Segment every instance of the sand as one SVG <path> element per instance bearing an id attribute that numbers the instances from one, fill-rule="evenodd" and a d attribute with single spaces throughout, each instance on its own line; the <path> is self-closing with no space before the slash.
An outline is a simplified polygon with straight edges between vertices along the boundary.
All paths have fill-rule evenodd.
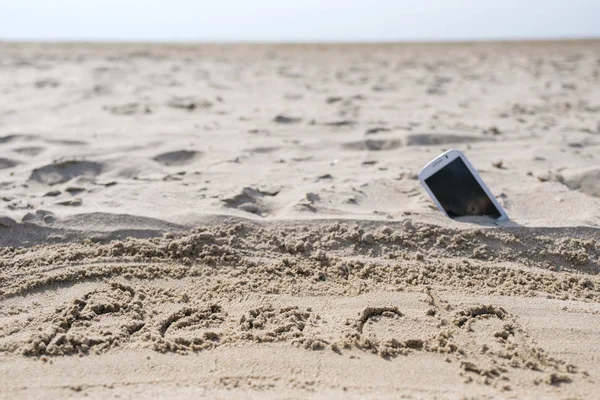
<path id="1" fill-rule="evenodd" d="M 0 398 L 441 398 L 596 399 L 600 378 L 600 41 L 570 42 L 342 45 L 0 44 L 0 270 Z M 450 220 L 437 211 L 416 179 L 421 166 L 449 147 L 464 151 L 512 219 L 499 223 L 483 217 Z"/>

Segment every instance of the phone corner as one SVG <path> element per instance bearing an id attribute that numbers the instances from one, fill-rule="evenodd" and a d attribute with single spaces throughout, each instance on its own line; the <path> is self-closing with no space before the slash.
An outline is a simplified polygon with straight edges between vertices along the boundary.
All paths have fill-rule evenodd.
<path id="1" fill-rule="evenodd" d="M 466 157 L 463 152 L 457 149 L 448 149 L 443 153 L 439 156 L 453 155 L 455 154 L 458 156 Z"/>

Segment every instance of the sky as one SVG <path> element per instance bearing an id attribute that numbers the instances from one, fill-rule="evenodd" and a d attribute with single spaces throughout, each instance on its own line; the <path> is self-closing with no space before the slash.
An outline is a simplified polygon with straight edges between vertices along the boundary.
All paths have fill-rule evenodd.
<path id="1" fill-rule="evenodd" d="M 530 39 L 600 37 L 600 0 L 215 0 L 0 0 L 0 40 L 73 41 L 178 41 L 195 42 L 200 41 L 221 42 L 226 41 L 265 42 L 359 42 L 442 40 Z"/>

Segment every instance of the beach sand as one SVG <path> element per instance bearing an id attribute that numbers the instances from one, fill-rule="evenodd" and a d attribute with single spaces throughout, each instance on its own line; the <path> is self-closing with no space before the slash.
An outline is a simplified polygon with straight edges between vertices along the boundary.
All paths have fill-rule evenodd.
<path id="1" fill-rule="evenodd" d="M 0 44 L 0 398 L 435 398 L 600 399 L 600 40 L 553 42 L 343 45 Z M 452 148 L 464 151 L 512 220 L 499 223 L 484 217 L 450 220 L 437 211 L 416 178 L 420 168 L 442 151 Z"/>

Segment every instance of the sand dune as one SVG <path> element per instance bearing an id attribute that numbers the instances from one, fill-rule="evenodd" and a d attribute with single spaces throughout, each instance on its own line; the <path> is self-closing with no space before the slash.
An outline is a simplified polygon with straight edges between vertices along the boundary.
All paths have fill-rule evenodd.
<path id="1" fill-rule="evenodd" d="M 0 184 L 2 211 L 0 223 L 0 398 L 108 397 L 329 398 L 593 398 L 599 380 L 600 334 L 600 181 L 598 155 L 600 143 L 600 42 L 592 41 L 536 43 L 329 45 L 282 45 L 0 44 Z M 498 223 L 486 218 L 448 219 L 440 215 L 419 185 L 416 174 L 425 163 L 449 147 L 465 151 L 512 220 Z"/>

